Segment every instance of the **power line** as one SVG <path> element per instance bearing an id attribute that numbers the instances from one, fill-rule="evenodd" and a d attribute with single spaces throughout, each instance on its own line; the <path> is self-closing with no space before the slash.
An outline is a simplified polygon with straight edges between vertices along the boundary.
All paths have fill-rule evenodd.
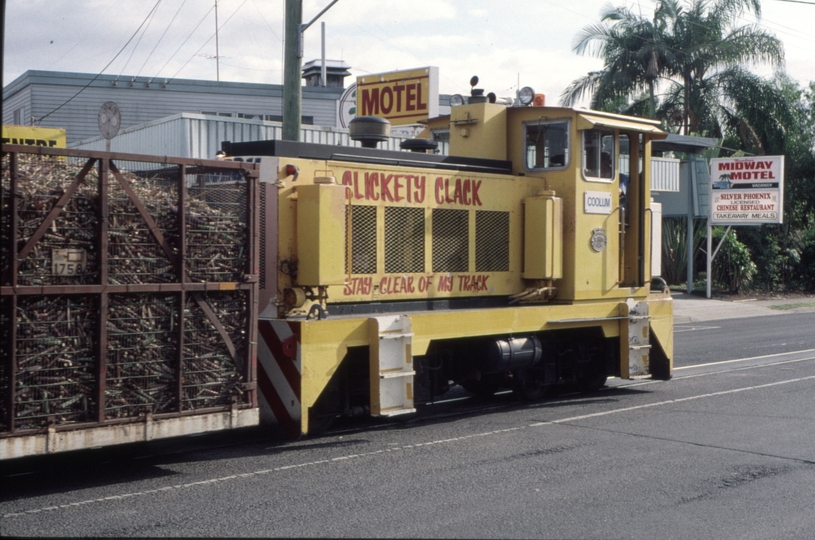
<path id="1" fill-rule="evenodd" d="M 202 18 L 198 23 L 188 35 L 181 44 L 165 63 L 159 70 L 155 76 L 151 78 L 149 82 L 150 82 L 158 76 L 186 43 L 192 36 L 208 16 L 211 11 L 212 13 L 214 6 L 206 12 Z"/>
<path id="2" fill-rule="evenodd" d="M 170 79 L 174 79 L 199 52 L 217 35 L 213 34 L 213 35 L 203 43 L 184 64 Z M 224 23 L 220 25 L 216 32 L 225 26 L 231 19 L 245 4 L 247 0 L 244 0 L 241 4 L 229 17 Z"/>
<path id="3" fill-rule="evenodd" d="M 41 123 L 46 118 L 59 110 L 74 99 L 100 77 L 104 72 L 118 57 L 125 49 L 140 31 L 157 7 L 161 0 L 157 0 L 157 1 L 153 8 L 148 15 L 142 22 L 125 44 L 102 70 L 89 82 L 74 95 L 63 103 L 45 115 L 38 119 L 37 123 Z"/>
<path id="4" fill-rule="evenodd" d="M 149 21 L 147 25 L 142 32 L 133 48 L 129 57 L 127 61 L 122 69 L 122 73 L 126 70 L 127 66 L 132 58 L 139 45 L 141 41 L 144 37 L 148 30 L 150 25 L 154 19 L 154 15 L 156 11 L 162 0 L 158 0 L 156 5 L 148 16 Z"/>
<path id="5" fill-rule="evenodd" d="M 177 17 L 179 13 L 185 4 L 187 0 L 183 0 L 178 9 L 175 13 L 171 20 L 160 37 L 157 41 L 147 58 L 135 76 L 139 76 L 142 71 L 147 63 L 154 53 L 156 49 L 163 39 Z"/>

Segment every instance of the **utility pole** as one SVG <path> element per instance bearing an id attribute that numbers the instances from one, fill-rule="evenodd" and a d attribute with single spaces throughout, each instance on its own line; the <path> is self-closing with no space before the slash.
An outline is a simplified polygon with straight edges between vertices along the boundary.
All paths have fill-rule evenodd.
<path id="1" fill-rule="evenodd" d="M 300 52 L 302 11 L 302 0 L 286 0 L 285 45 L 283 103 L 282 117 L 283 115 L 282 140 L 299 141 L 301 122 L 302 99 L 301 92 L 302 52 Z"/>
<path id="2" fill-rule="evenodd" d="M 302 24 L 302 0 L 286 0 L 285 27 L 283 111 L 282 140 L 299 141 L 301 123 L 302 105 L 301 82 L 302 76 L 303 32 L 339 0 L 334 0 L 307 24 Z"/>

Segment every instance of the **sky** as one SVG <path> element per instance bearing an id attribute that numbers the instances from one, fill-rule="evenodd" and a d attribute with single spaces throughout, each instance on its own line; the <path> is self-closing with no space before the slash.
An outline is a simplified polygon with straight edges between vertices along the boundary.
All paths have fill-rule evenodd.
<path id="1" fill-rule="evenodd" d="M 303 63 L 321 56 L 321 22 L 325 23 L 326 59 L 346 61 L 353 76 L 345 79 L 348 86 L 355 76 L 428 66 L 438 67 L 441 94 L 469 94 L 469 79 L 477 74 L 480 87 L 499 96 L 514 96 L 518 87 L 531 86 L 536 92 L 545 94 L 547 105 L 556 105 L 568 83 L 603 65 L 599 58 L 578 55 L 571 49 L 576 35 L 586 27 L 599 21 L 603 7 L 627 5 L 650 18 L 654 5 L 652 0 L 500 0 L 339 0 L 305 32 Z M 216 45 L 216 0 L 6 0 L 3 51 L 3 86 L 7 85 L 27 70 L 47 70 L 167 79 L 198 79 L 283 84 L 284 0 L 217 0 L 217 50 Z M 787 74 L 803 85 L 815 80 L 815 0 L 763 0 L 760 25 L 785 43 Z M 332 0 L 303 0 L 303 23 L 309 22 L 330 4 Z M 773 71 L 769 67 L 753 66 L 753 71 L 769 77 Z M 757 23 L 752 13 L 743 16 L 743 24 Z"/>

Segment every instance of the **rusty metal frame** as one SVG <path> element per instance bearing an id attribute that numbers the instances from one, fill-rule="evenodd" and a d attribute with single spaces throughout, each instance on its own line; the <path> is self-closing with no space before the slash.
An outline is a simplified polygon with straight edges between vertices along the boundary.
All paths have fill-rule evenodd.
<path id="1" fill-rule="evenodd" d="M 149 415 L 151 419 L 168 418 L 233 410 L 235 404 L 190 411 L 183 411 L 183 388 L 184 312 L 189 294 L 200 307 L 221 336 L 238 370 L 244 377 L 243 389 L 247 392 L 247 400 L 238 408 L 256 408 L 258 403 L 256 386 L 257 322 L 258 310 L 260 217 L 258 180 L 259 165 L 251 163 L 180 158 L 113 152 L 103 152 L 3 144 L 2 151 L 9 156 L 12 201 L 11 224 L 11 238 L 1 240 L 9 243 L 9 265 L 0 287 L 0 295 L 11 298 L 9 309 L 10 339 L 7 365 L 8 383 L 6 431 L 0 432 L 0 438 L 45 432 L 48 428 L 15 430 L 16 318 L 18 297 L 34 295 L 98 295 L 99 318 L 97 331 L 96 358 L 95 422 L 89 422 L 51 426 L 54 430 L 65 431 L 104 425 L 144 422 L 144 417 L 106 419 L 105 414 L 107 331 L 106 326 L 110 294 L 163 292 L 178 295 L 179 305 L 176 412 Z M 186 261 L 187 214 L 185 176 L 198 169 L 230 170 L 242 173 L 247 183 L 246 202 L 249 254 L 242 282 L 191 282 L 187 274 Z M 74 194 L 92 168 L 97 162 L 99 169 L 99 222 L 97 239 L 99 247 L 99 281 L 95 284 L 73 285 L 18 285 L 19 261 L 29 254 Z M 111 176 L 120 184 L 147 224 L 153 236 L 177 271 L 177 283 L 112 285 L 108 283 L 108 186 Z M 18 192 L 19 153 L 44 156 L 83 158 L 88 160 L 24 247 L 18 252 L 16 239 L 19 235 Z M 179 255 L 175 255 L 156 223 L 112 160 L 165 164 L 178 170 L 178 195 Z M 225 290 L 245 291 L 248 297 L 246 358 L 237 358 L 237 348 L 201 293 Z"/>

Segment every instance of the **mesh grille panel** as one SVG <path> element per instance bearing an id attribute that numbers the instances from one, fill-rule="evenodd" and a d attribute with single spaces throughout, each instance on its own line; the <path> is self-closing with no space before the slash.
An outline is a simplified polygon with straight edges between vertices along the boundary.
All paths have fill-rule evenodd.
<path id="1" fill-rule="evenodd" d="M 433 272 L 465 272 L 469 270 L 469 219 L 468 210 L 434 209 L 432 214 L 433 236 Z"/>
<path id="2" fill-rule="evenodd" d="M 95 283 L 98 279 L 99 271 L 99 257 L 96 248 L 99 221 L 98 214 L 98 181 L 97 169 L 92 167 L 52 224 L 26 257 L 19 260 L 18 285 L 74 285 Z M 46 156 L 40 157 L 21 155 L 18 161 L 18 192 L 13 198 L 10 192 L 11 186 L 10 153 L 2 156 L 2 243 L 2 263 L 5 276 L 10 266 L 14 243 L 11 234 L 11 210 L 17 205 L 19 221 L 19 250 L 29 241 L 80 172 L 84 163 L 76 165 L 63 158 Z M 85 267 L 74 273 L 55 272 L 53 256 L 56 251 L 65 249 L 82 250 L 86 256 Z"/>
<path id="3" fill-rule="evenodd" d="M 476 271 L 482 272 L 503 271 L 509 271 L 509 213 L 494 211 L 476 211 Z"/>
<path id="4" fill-rule="evenodd" d="M 177 351 L 178 299 L 176 295 L 117 295 L 110 295 L 109 315 L 107 320 L 108 336 L 107 357 L 106 418 L 118 418 L 131 417 L 148 412 L 155 413 L 170 412 L 177 409 L 176 395 L 178 355 Z"/>
<path id="5" fill-rule="evenodd" d="M 100 308 L 93 297 L 75 295 L 53 296 L 32 296 L 21 297 L 18 301 L 15 399 L 12 407 L 17 429 L 38 428 L 47 425 L 50 416 L 57 425 L 90 420 L 97 408 L 94 397 L 95 387 L 95 363 L 96 323 L 94 316 Z"/>
<path id="6" fill-rule="evenodd" d="M 228 404 L 232 402 L 245 403 L 247 398 L 240 388 L 240 384 L 243 380 L 231 356 L 225 341 L 194 298 L 189 298 L 187 306 L 189 316 L 185 318 L 183 355 L 182 410 L 191 410 Z M 248 323 L 248 296 L 243 290 L 232 292 L 209 292 L 202 298 L 213 312 L 236 348 L 236 358 L 246 358 L 246 341 L 244 337 Z"/>
<path id="7" fill-rule="evenodd" d="M 248 254 L 243 248 L 247 243 L 247 183 L 233 181 L 229 183 L 224 181 L 225 175 L 196 175 L 199 177 L 206 176 L 208 182 L 214 181 L 209 176 L 215 177 L 215 183 L 208 183 L 202 187 L 189 187 L 187 200 L 190 210 L 187 214 L 187 246 L 188 250 L 186 260 L 189 275 L 192 281 L 240 281 L 245 271 Z"/>
<path id="8" fill-rule="evenodd" d="M 352 274 L 372 274 L 376 272 L 376 206 L 352 206 Z"/>
<path id="9" fill-rule="evenodd" d="M 385 273 L 418 273 L 424 271 L 424 240 L 425 236 L 424 217 L 424 208 L 385 207 Z"/>

